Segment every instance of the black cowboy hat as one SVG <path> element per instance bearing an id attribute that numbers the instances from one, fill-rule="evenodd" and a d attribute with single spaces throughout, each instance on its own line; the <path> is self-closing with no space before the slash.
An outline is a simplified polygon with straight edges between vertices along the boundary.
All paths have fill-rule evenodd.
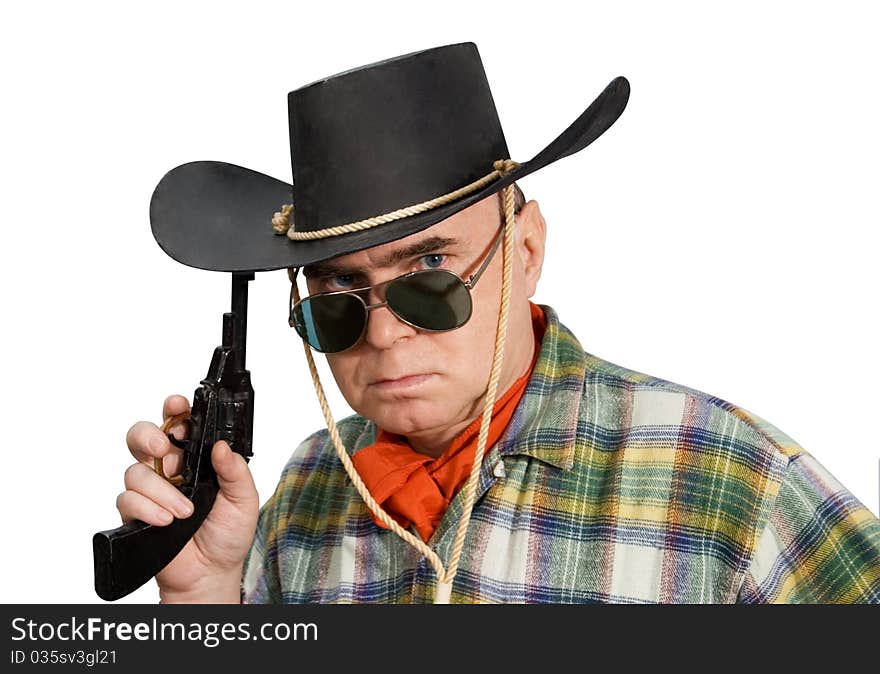
<path id="1" fill-rule="evenodd" d="M 614 123 L 626 106 L 630 86 L 625 78 L 617 76 L 573 123 L 536 156 L 452 202 L 370 228 L 314 240 L 296 240 L 273 233 L 272 216 L 285 204 L 294 203 L 290 227 L 296 232 L 309 232 L 365 220 L 430 200 L 470 184 L 493 171 L 493 163 L 510 157 L 476 44 L 462 43 L 416 52 L 344 72 L 290 92 L 288 98 L 293 185 L 239 166 L 217 161 L 199 161 L 180 165 L 166 174 L 155 188 L 150 207 L 152 230 L 157 241 L 167 254 L 183 264 L 207 270 L 241 272 L 297 267 L 397 240 L 429 227 L 519 179 L 590 144 Z"/>

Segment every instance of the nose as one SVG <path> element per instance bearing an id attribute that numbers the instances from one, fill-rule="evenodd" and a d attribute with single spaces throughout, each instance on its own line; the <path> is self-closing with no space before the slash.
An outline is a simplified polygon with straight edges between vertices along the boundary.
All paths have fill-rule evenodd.
<path id="1" fill-rule="evenodd" d="M 379 306 L 369 310 L 366 330 L 364 336 L 364 341 L 377 349 L 388 349 L 401 339 L 413 336 L 417 333 L 416 329 L 398 318 L 387 306 Z"/>

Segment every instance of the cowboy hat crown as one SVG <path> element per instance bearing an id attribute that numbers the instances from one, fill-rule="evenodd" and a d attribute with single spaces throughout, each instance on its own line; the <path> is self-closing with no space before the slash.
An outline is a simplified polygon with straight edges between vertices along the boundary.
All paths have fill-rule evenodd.
<path id="1" fill-rule="evenodd" d="M 182 165 L 166 173 L 154 191 L 150 211 L 153 234 L 164 251 L 179 262 L 203 269 L 240 272 L 296 267 L 390 242 L 423 230 L 529 174 L 588 145 L 612 125 L 628 103 L 628 80 L 618 76 L 567 129 L 532 159 L 521 164 L 509 161 L 508 149 L 477 47 L 472 43 L 461 43 L 415 52 L 340 73 L 288 93 L 292 185 L 252 170 L 222 162 L 200 161 Z M 293 201 L 288 236 L 272 235 L 272 212 Z"/>

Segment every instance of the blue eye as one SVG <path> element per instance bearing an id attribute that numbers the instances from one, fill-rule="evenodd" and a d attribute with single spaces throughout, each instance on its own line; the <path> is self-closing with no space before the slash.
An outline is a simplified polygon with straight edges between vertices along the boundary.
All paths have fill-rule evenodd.
<path id="1" fill-rule="evenodd" d="M 354 283 L 354 274 L 345 274 L 343 275 L 337 275 L 326 279 L 326 284 L 334 290 L 347 289 Z"/>
<path id="2" fill-rule="evenodd" d="M 430 254 L 424 256 L 421 258 L 425 263 L 428 268 L 439 268 L 442 264 L 446 256 L 442 254 Z"/>

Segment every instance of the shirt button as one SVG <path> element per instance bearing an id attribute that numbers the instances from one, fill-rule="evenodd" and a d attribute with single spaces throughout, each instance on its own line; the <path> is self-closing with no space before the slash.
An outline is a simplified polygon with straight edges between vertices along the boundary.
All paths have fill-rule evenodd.
<path id="1" fill-rule="evenodd" d="M 506 477 L 506 472 L 505 467 L 503 461 L 499 461 L 493 468 L 493 473 L 496 478 L 502 478 Z"/>

